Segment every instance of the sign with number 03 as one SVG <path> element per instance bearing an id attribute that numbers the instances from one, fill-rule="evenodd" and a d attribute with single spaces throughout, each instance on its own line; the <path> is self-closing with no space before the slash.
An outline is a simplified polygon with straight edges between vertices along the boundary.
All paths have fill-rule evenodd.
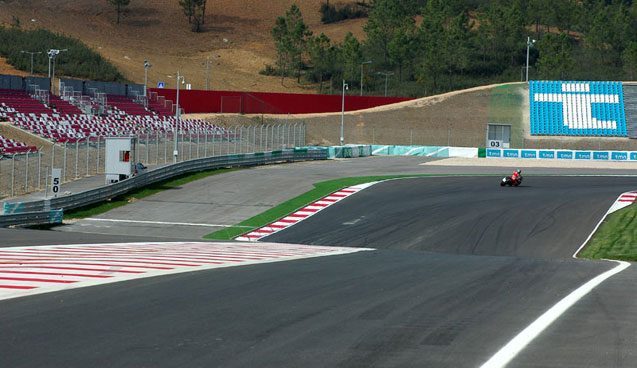
<path id="1" fill-rule="evenodd" d="M 489 147 L 487 148 L 503 148 L 503 141 L 499 140 L 488 140 L 487 146 Z"/>
<path id="2" fill-rule="evenodd" d="M 61 188 L 61 171 L 63 171 L 59 168 L 54 168 L 52 169 L 51 182 L 51 191 L 53 195 L 57 195 L 60 192 Z"/>

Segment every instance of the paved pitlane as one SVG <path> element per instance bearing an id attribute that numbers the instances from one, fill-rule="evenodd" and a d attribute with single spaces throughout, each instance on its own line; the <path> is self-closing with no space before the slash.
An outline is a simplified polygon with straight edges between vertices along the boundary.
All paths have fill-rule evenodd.
<path id="1" fill-rule="evenodd" d="M 262 239 L 266 241 L 322 245 L 340 245 L 396 249 L 425 250 L 450 253 L 553 258 L 570 258 L 587 237 L 620 194 L 637 188 L 637 177 L 545 177 L 527 176 L 522 187 L 499 187 L 497 177 L 451 177 L 403 179 L 381 182 L 325 209 L 313 216 L 293 226 Z"/>
<path id="2" fill-rule="evenodd" d="M 390 250 L 381 250 L 296 261 L 228 268 L 149 278 L 1 301 L 0 366 L 15 367 L 137 367 L 142 366 L 173 367 L 196 366 L 231 367 L 476 367 L 488 359 L 501 345 L 563 296 L 586 280 L 613 266 L 609 263 L 465 256 Z M 578 345 L 572 342 L 572 349 L 564 354 L 598 353 L 600 363 L 606 355 L 594 344 Z M 633 314 L 625 317 L 626 322 L 636 326 Z M 604 329 L 597 329 L 594 334 L 603 333 Z"/>

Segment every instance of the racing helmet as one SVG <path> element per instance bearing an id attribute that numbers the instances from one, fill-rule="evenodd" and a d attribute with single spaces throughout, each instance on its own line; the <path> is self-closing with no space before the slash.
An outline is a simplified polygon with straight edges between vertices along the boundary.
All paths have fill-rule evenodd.
<path id="1" fill-rule="evenodd" d="M 521 174 L 521 170 L 519 169 L 515 171 L 519 174 Z"/>

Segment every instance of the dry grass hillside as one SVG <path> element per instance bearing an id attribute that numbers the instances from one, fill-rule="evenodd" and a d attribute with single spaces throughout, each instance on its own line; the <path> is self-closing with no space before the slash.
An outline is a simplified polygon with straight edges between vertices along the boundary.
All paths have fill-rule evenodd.
<path id="1" fill-rule="evenodd" d="M 23 28 L 31 29 L 38 27 L 79 38 L 114 64 L 127 79 L 143 84 L 144 74 L 143 60 L 148 59 L 153 66 L 149 71 L 149 85 L 155 85 L 159 81 L 164 81 L 169 89 L 179 69 L 194 89 L 205 89 L 206 79 L 205 61 L 207 56 L 221 56 L 214 61 L 220 64 L 210 68 L 211 89 L 222 90 L 241 90 L 302 93 L 315 93 L 316 85 L 298 85 L 295 80 L 263 76 L 258 73 L 267 64 L 274 64 L 275 53 L 272 40 L 269 32 L 278 16 L 283 16 L 292 3 L 296 3 L 301 10 L 305 21 L 315 34 L 325 33 L 334 41 L 341 42 L 347 32 L 351 32 L 361 39 L 364 35 L 362 29 L 365 19 L 347 21 L 330 25 L 323 25 L 320 21 L 319 7 L 322 1 L 310 0 L 219 0 L 209 1 L 203 33 L 193 33 L 176 0 L 131 0 L 128 13 L 123 15 L 120 24 L 116 24 L 116 10 L 107 0 L 0 0 L 0 23 L 11 24 L 18 18 Z M 0 59 L 0 73 L 25 75 L 12 69 L 4 60 Z"/>

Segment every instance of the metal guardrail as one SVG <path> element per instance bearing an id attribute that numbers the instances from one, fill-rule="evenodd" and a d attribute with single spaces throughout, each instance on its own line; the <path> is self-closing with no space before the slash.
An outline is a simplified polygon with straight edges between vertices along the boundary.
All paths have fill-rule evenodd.
<path id="1" fill-rule="evenodd" d="M 116 183 L 78 193 L 42 200 L 27 202 L 5 203 L 5 215 L 0 216 L 0 227 L 24 224 L 47 224 L 52 222 L 37 222 L 41 221 L 50 221 L 45 218 L 50 215 L 51 210 L 69 210 L 108 200 L 136 189 L 181 175 L 195 172 L 228 167 L 245 167 L 277 163 L 305 161 L 312 160 L 326 160 L 328 156 L 327 149 L 316 149 L 297 148 L 261 153 L 237 154 L 222 156 L 216 156 L 190 160 L 161 167 L 132 177 Z"/>
<path id="2" fill-rule="evenodd" d="M 63 215 L 63 210 L 32 212 L 27 212 L 0 216 L 0 227 L 6 227 L 14 225 L 41 225 L 62 223 Z"/>

